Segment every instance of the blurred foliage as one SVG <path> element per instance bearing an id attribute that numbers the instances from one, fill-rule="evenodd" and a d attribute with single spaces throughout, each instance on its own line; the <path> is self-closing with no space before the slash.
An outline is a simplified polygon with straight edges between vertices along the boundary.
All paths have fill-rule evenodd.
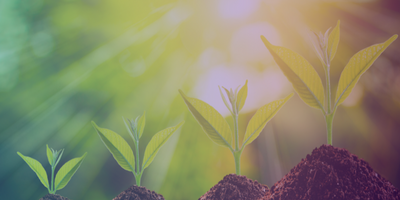
<path id="1" fill-rule="evenodd" d="M 88 152 L 85 161 L 66 187 L 56 192 L 71 199 L 111 199 L 134 183 L 131 173 L 121 169 L 101 142 L 91 124 L 91 120 L 120 134 L 125 138 L 129 138 L 121 117 L 132 118 L 146 111 L 147 119 L 143 143 L 147 143 L 156 132 L 185 120 L 185 124 L 165 145 L 143 176 L 141 184 L 163 195 L 168 199 L 197 199 L 226 175 L 235 172 L 233 158 L 228 150 L 211 142 L 191 115 L 178 95 L 179 88 L 189 95 L 201 99 L 219 99 L 218 85 L 234 88 L 249 79 L 248 105 L 243 108 L 245 113 L 240 116 L 240 133 L 243 137 L 245 126 L 258 107 L 291 93 L 291 86 L 280 72 L 260 40 L 259 35 L 274 37 L 274 43 L 294 50 L 302 55 L 323 75 L 323 70 L 307 40 L 310 30 L 319 32 L 335 25 L 337 20 L 341 20 L 341 39 L 335 59 L 332 64 L 333 92 L 343 67 L 354 53 L 361 49 L 384 40 L 395 33 L 399 34 L 400 6 L 397 0 L 365 1 L 280 1 L 237 0 L 173 1 L 153 0 L 149 1 L 71 0 L 50 1 L 46 0 L 1 0 L 0 5 L 0 156 L 2 163 L 0 170 L 0 199 L 38 199 L 47 193 L 36 177 L 17 155 L 18 151 L 45 164 L 45 143 L 56 149 L 65 149 L 63 160 L 68 160 Z M 360 81 L 344 106 L 338 109 L 333 125 L 334 132 L 333 145 L 347 149 L 369 162 L 372 167 L 396 186 L 400 187 L 400 133 L 400 92 L 399 88 L 400 42 L 396 41 L 382 55 Z M 315 148 L 326 142 L 325 125 L 318 110 L 307 107 L 298 96 L 294 96 L 268 124 L 257 140 L 247 147 L 242 156 L 242 174 L 271 186 Z M 225 112 L 222 101 L 209 103 L 221 112 Z M 44 164 L 48 174 L 51 166 Z"/>

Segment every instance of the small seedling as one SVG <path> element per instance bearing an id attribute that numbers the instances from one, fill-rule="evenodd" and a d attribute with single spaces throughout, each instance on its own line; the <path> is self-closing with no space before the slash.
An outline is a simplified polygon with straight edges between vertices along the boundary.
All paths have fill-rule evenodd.
<path id="1" fill-rule="evenodd" d="M 103 128 L 98 127 L 92 120 L 93 125 L 101 139 L 110 152 L 121 167 L 126 170 L 132 172 L 135 177 L 137 186 L 140 186 L 141 177 L 145 168 L 149 166 L 158 152 L 160 148 L 172 135 L 184 122 L 182 121 L 176 126 L 167 128 L 155 134 L 150 141 L 147 146 L 145 150 L 144 156 L 141 168 L 140 169 L 139 156 L 139 140 L 143 133 L 145 125 L 145 112 L 142 116 L 138 116 L 135 120 L 125 120 L 123 117 L 123 120 L 129 133 L 133 140 L 135 146 L 136 160 L 132 150 L 126 141 L 118 134 L 110 130 Z"/>
<path id="2" fill-rule="evenodd" d="M 340 77 L 334 103 L 332 108 L 331 97 L 330 67 L 337 50 L 340 36 L 340 20 L 330 34 L 329 29 L 323 34 L 315 34 L 314 47 L 325 71 L 326 80 L 325 91 L 320 78 L 318 74 L 309 62 L 300 55 L 286 48 L 270 44 L 268 40 L 263 36 L 260 37 L 285 75 L 289 80 L 300 97 L 305 103 L 312 107 L 320 109 L 324 114 L 327 126 L 327 143 L 332 146 L 332 126 L 334 115 L 338 106 L 347 98 L 363 73 L 367 70 L 382 53 L 398 36 L 394 35 L 383 43 L 373 45 L 360 51 L 353 56 L 343 70 Z"/>
<path id="3" fill-rule="evenodd" d="M 55 194 L 56 191 L 64 188 L 78 169 L 86 155 L 86 153 L 81 157 L 72 159 L 63 165 L 59 170 L 55 178 L 55 183 L 54 180 L 54 171 L 57 165 L 58 164 L 63 153 L 63 150 L 56 151 L 50 148 L 46 144 L 47 152 L 47 157 L 49 162 L 51 166 L 51 185 L 49 185 L 48 178 L 46 172 L 41 163 L 34 159 L 23 155 L 19 152 L 16 152 L 29 166 L 36 174 L 40 180 L 43 185 L 47 188 L 50 194 Z"/>
<path id="4" fill-rule="evenodd" d="M 233 93 L 232 89 L 228 90 L 223 87 L 229 99 L 229 104 L 220 88 L 219 88 L 222 99 L 232 115 L 234 124 L 234 135 L 235 147 L 232 146 L 233 139 L 232 136 L 233 135 L 229 125 L 222 115 L 211 106 L 208 104 L 198 99 L 187 97 L 180 89 L 179 91 L 189 109 L 195 118 L 212 141 L 218 144 L 229 148 L 234 157 L 236 170 L 236 174 L 240 176 L 240 158 L 245 146 L 249 144 L 257 138 L 267 123 L 287 101 L 293 94 L 291 94 L 285 98 L 280 100 L 274 101 L 261 107 L 255 114 L 249 122 L 240 149 L 239 146 L 239 133 L 238 122 L 239 112 L 244 106 L 248 91 L 247 80 L 245 84 L 238 92 L 239 86 Z"/>

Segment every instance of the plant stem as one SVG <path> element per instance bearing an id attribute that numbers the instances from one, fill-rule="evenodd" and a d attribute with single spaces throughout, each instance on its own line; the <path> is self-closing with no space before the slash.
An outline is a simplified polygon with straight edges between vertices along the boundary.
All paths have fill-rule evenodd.
<path id="1" fill-rule="evenodd" d="M 330 145 L 332 145 L 332 127 L 334 115 L 335 112 L 333 112 L 325 116 L 325 118 L 327 126 L 327 143 Z"/>
<path id="2" fill-rule="evenodd" d="M 235 137 L 235 151 L 239 151 L 239 132 L 238 128 L 239 130 L 238 125 L 238 114 L 234 114 L 236 115 L 233 115 L 234 121 Z"/>
<path id="3" fill-rule="evenodd" d="M 328 64 L 325 69 L 326 81 L 326 90 L 327 106 L 327 114 L 330 114 L 331 112 L 331 95 L 330 78 L 330 64 Z"/>
<path id="4" fill-rule="evenodd" d="M 140 181 L 142 172 L 140 170 L 139 155 L 139 137 L 137 137 L 136 154 L 136 168 L 137 176 L 135 176 L 137 186 L 140 186 Z"/>
<path id="5" fill-rule="evenodd" d="M 236 173 L 237 175 L 241 175 L 240 162 L 240 161 L 242 150 L 238 151 L 232 152 L 234 156 L 235 163 Z"/>
<path id="6" fill-rule="evenodd" d="M 327 111 L 325 114 L 325 118 L 327 126 L 327 143 L 328 145 L 332 145 L 332 129 L 333 119 L 335 112 L 335 108 L 333 112 L 331 112 L 331 96 L 330 77 L 330 63 L 329 63 L 325 66 L 326 85 L 326 91 L 327 107 Z"/>
<path id="7" fill-rule="evenodd" d="M 239 136 L 238 119 L 238 114 L 234 114 L 233 116 L 234 122 L 235 140 L 235 150 L 233 151 L 232 152 L 234 156 L 235 164 L 236 174 L 239 175 L 241 174 L 240 165 L 240 159 L 242 151 L 242 148 L 240 151 L 239 146 Z"/>
<path id="8" fill-rule="evenodd" d="M 52 169 L 51 180 L 51 194 L 54 194 L 55 193 L 54 188 L 53 179 L 54 181 L 54 172 L 55 168 L 52 164 L 51 169 L 52 167 L 51 171 Z"/>
<path id="9" fill-rule="evenodd" d="M 138 173 L 138 175 L 137 173 L 135 177 L 136 181 L 136 185 L 139 186 L 140 186 L 141 178 L 142 173 Z"/>

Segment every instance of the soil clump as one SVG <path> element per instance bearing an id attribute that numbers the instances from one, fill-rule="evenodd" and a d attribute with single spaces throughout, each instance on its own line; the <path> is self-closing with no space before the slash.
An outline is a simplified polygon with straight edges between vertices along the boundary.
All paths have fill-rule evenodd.
<path id="1" fill-rule="evenodd" d="M 48 194 L 46 195 L 40 199 L 38 200 L 69 200 L 69 199 L 60 195 L 56 194 Z"/>
<path id="2" fill-rule="evenodd" d="M 165 200 L 163 196 L 153 191 L 149 190 L 142 186 L 138 186 L 134 185 L 122 192 L 112 200 Z"/>
<path id="3" fill-rule="evenodd" d="M 198 200 L 253 200 L 260 199 L 264 196 L 268 189 L 266 185 L 261 184 L 257 181 L 250 180 L 246 176 L 242 176 L 234 174 L 229 174 L 224 177 L 219 183 L 214 186 L 205 194 Z"/>
<path id="4" fill-rule="evenodd" d="M 334 147 L 330 145 L 323 145 L 313 150 L 311 155 L 307 155 L 304 159 L 279 181 L 273 185 L 267 193 L 264 199 L 269 200 L 342 200 L 348 199 L 359 200 L 400 200 L 400 192 L 388 181 L 372 169 L 366 161 L 349 152 L 345 149 Z"/>

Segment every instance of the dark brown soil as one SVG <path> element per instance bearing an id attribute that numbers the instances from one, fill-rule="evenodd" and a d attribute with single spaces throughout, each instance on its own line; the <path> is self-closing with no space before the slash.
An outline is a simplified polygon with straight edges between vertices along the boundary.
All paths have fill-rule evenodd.
<path id="1" fill-rule="evenodd" d="M 205 194 L 198 200 L 252 200 L 261 199 L 265 194 L 268 189 L 268 187 L 257 182 L 258 181 L 253 181 L 245 176 L 241 176 L 234 174 L 229 174 L 222 179 L 219 183 L 214 186 Z"/>
<path id="2" fill-rule="evenodd" d="M 346 149 L 338 148 L 328 145 L 322 145 L 321 147 L 314 149 L 311 155 L 307 155 L 306 159 L 304 159 L 279 181 L 273 185 L 267 193 L 264 199 L 271 200 L 341 200 L 347 199 L 358 200 L 400 200 L 400 192 L 389 182 L 372 169 L 367 162 L 353 154 L 349 153 Z"/>
<path id="3" fill-rule="evenodd" d="M 48 194 L 46 195 L 40 199 L 38 200 L 69 200 L 69 199 L 60 195 L 56 194 Z"/>
<path id="4" fill-rule="evenodd" d="M 135 185 L 134 185 L 122 192 L 116 197 L 112 200 L 164 200 L 164 197 L 161 195 L 156 193 L 156 192 L 149 190 L 142 186 L 139 187 Z"/>

